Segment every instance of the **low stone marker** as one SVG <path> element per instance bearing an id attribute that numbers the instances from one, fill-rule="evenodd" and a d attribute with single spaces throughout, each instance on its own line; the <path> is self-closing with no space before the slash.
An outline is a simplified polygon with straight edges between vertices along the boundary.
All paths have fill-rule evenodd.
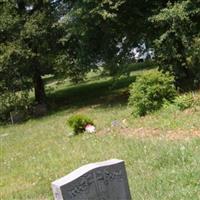
<path id="1" fill-rule="evenodd" d="M 22 122 L 25 118 L 25 113 L 22 111 L 13 111 L 9 113 L 11 114 L 10 115 L 11 123 L 14 124 Z"/>
<path id="2" fill-rule="evenodd" d="M 55 200 L 131 200 L 130 190 L 129 189 L 125 165 L 123 160 L 112 159 L 107 161 L 95 163 L 88 164 L 81 167 L 67 175 L 53 182 L 52 183 L 52 187 Z"/>

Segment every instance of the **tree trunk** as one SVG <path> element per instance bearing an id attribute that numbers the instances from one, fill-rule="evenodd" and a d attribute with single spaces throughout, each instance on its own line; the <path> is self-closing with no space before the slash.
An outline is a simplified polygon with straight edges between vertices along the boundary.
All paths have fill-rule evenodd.
<path id="1" fill-rule="evenodd" d="M 44 84 L 40 73 L 37 69 L 34 73 L 33 77 L 34 89 L 35 97 L 35 101 L 39 104 L 45 104 L 46 102 L 46 97 L 45 93 Z"/>

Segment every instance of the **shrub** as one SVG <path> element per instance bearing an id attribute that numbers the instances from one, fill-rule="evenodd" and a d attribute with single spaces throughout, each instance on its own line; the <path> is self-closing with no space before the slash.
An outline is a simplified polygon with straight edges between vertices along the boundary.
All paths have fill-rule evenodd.
<path id="1" fill-rule="evenodd" d="M 134 115 L 139 116 L 143 116 L 162 107 L 163 103 L 166 101 L 171 101 L 175 98 L 176 94 L 176 90 L 174 84 L 174 77 L 170 75 L 168 74 L 170 73 L 164 73 L 157 71 L 152 71 L 143 74 L 136 79 L 136 82 L 131 85 L 130 90 L 129 105 L 132 106 L 133 112 Z"/>
<path id="2" fill-rule="evenodd" d="M 92 125 L 94 124 L 92 120 L 86 116 L 82 115 L 75 115 L 71 116 L 68 120 L 68 125 L 73 129 L 73 133 L 76 135 L 85 131 L 85 129 L 86 125 L 90 124 Z"/>
<path id="3" fill-rule="evenodd" d="M 195 104 L 194 98 L 192 94 L 193 93 L 189 93 L 189 94 L 182 95 L 177 97 L 174 102 L 175 104 L 179 109 L 179 110 L 183 110 L 187 109 L 191 107 Z"/>

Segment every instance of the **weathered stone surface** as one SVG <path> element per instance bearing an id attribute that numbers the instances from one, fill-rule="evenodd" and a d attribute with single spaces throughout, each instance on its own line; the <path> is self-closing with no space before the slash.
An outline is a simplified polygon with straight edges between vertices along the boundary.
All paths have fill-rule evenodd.
<path id="1" fill-rule="evenodd" d="M 10 117 L 12 124 L 18 123 L 22 122 L 25 118 L 25 113 L 22 111 L 13 111 L 11 112 L 10 113 Z"/>
<path id="2" fill-rule="evenodd" d="M 64 177 L 53 182 L 52 183 L 52 187 L 54 195 L 55 200 L 131 200 L 131 197 L 129 189 L 126 171 L 124 161 L 115 159 L 104 161 L 105 162 L 94 163 L 83 166 Z"/>

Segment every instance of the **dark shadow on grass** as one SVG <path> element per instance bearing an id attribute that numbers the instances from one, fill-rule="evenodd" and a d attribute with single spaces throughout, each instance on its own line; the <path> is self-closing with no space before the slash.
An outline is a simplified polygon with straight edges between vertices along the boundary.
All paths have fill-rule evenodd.
<path id="1" fill-rule="evenodd" d="M 49 94 L 47 99 L 50 111 L 50 113 L 59 111 L 63 110 L 67 108 L 73 108 L 71 107 L 78 108 L 86 106 L 98 104 L 102 106 L 113 105 L 127 103 L 128 95 L 128 87 L 131 83 L 135 81 L 136 76 L 130 76 L 117 79 L 102 80 L 109 77 L 98 75 L 98 76 L 94 76 L 80 84 L 76 85 L 69 85 L 68 88 L 62 89 Z M 133 63 L 126 66 L 125 71 L 128 72 L 155 68 L 155 64 L 154 61 L 148 61 L 141 63 Z"/>
<path id="2" fill-rule="evenodd" d="M 110 79 L 105 81 L 101 81 L 92 83 L 87 83 L 71 87 L 57 91 L 53 93 L 48 96 L 48 104 L 50 109 L 50 113 L 52 113 L 66 109 L 67 107 L 71 107 L 80 108 L 84 106 L 93 105 L 97 104 L 103 106 L 119 104 L 122 104 L 127 102 L 128 94 L 128 87 L 131 83 L 135 81 L 136 77 L 135 76 L 131 76 L 131 77 L 122 78 L 117 80 Z"/>
<path id="3" fill-rule="evenodd" d="M 94 76 L 85 81 L 81 84 L 76 85 L 70 84 L 67 88 L 58 90 L 47 95 L 48 112 L 44 115 L 39 117 L 45 117 L 45 116 L 54 114 L 54 113 L 68 109 L 73 110 L 87 106 L 99 105 L 97 107 L 102 107 L 123 105 L 127 104 L 128 96 L 129 96 L 128 89 L 129 85 L 136 80 L 136 76 L 130 76 L 117 79 L 112 79 L 107 76 L 101 75 L 97 75 L 99 76 Z M 129 72 L 146 69 L 150 69 L 155 68 L 154 62 L 146 62 L 144 63 L 134 63 L 128 66 L 125 71 Z M 55 76 L 44 77 L 45 84 L 54 82 L 59 80 Z M 28 115 L 25 121 L 35 117 L 31 115 Z M 59 81 L 63 81 L 60 78 Z"/>

